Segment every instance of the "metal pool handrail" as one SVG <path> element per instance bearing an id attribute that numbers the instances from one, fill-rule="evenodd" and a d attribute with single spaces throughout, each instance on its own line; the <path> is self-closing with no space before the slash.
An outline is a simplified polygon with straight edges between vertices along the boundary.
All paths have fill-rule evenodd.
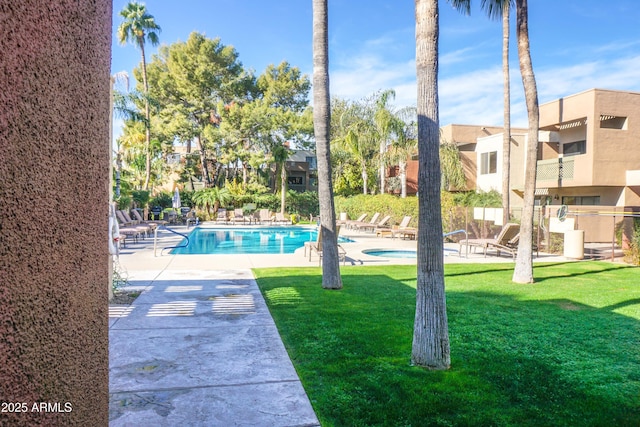
<path id="1" fill-rule="evenodd" d="M 154 231 L 154 257 L 158 255 L 156 255 L 157 243 L 157 233 L 160 228 L 162 228 L 162 229 L 178 235 L 186 239 L 186 243 L 183 245 L 171 246 L 162 248 L 161 253 L 162 256 L 164 250 L 169 249 L 181 248 L 186 247 L 189 245 L 190 241 L 189 242 L 189 237 L 186 235 L 173 230 L 163 225 L 157 227 Z"/>
<path id="2" fill-rule="evenodd" d="M 467 231 L 463 229 L 460 229 L 458 230 L 446 233 L 443 234 L 443 238 L 456 234 L 462 233 L 465 235 L 465 239 L 468 243 L 468 234 Z M 466 246 L 466 253 L 465 257 L 469 258 L 468 257 L 468 244 Z"/>

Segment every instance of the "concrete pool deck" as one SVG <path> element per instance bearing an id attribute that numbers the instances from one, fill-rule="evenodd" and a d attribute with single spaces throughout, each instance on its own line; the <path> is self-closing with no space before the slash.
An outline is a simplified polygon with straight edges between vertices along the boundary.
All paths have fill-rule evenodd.
<path id="1" fill-rule="evenodd" d="M 132 305 L 111 306 L 109 326 L 110 354 L 110 426 L 320 426 L 319 422 L 284 346 L 250 269 L 260 267 L 318 266 L 317 255 L 310 262 L 301 248 L 292 254 L 276 255 L 170 255 L 160 248 L 177 244 L 181 238 L 161 230 L 155 255 L 153 238 L 131 243 L 120 252 L 119 263 L 131 287 L 143 291 Z M 386 238 L 343 229 L 340 234 L 352 238 L 354 242 L 341 244 L 347 251 L 347 265 L 372 265 L 415 264 L 415 259 L 394 259 L 366 255 L 362 251 L 368 249 L 416 249 L 416 241 Z M 497 257 L 471 253 L 468 258 L 449 252 L 444 262 L 513 262 L 510 256 Z M 566 260 L 562 257 L 539 257 L 544 261 Z M 177 226 L 174 230 L 186 232 L 186 226 Z M 457 245 L 447 245 L 449 249 L 457 249 Z"/>

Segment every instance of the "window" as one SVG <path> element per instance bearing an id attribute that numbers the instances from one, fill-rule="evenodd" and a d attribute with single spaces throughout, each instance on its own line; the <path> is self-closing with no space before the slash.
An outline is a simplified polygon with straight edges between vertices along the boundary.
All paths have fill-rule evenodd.
<path id="1" fill-rule="evenodd" d="M 480 166 L 480 175 L 492 174 L 497 173 L 497 151 L 481 153 Z"/>
<path id="2" fill-rule="evenodd" d="M 316 157 L 308 156 L 305 159 L 305 160 L 308 164 L 309 168 L 309 170 L 316 170 L 317 168 L 317 159 Z"/>
<path id="3" fill-rule="evenodd" d="M 303 185 L 303 177 L 301 176 L 289 176 L 288 178 L 287 176 L 288 184 L 291 185 Z"/>
<path id="4" fill-rule="evenodd" d="M 578 141 L 563 144 L 563 152 L 564 156 L 571 156 L 585 154 L 586 152 L 586 140 Z"/>
<path id="5" fill-rule="evenodd" d="M 600 196 L 562 196 L 562 205 L 600 205 Z"/>

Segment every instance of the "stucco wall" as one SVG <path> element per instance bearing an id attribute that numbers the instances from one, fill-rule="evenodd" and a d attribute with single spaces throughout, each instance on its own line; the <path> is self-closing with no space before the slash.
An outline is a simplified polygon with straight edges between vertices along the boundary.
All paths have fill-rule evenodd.
<path id="1" fill-rule="evenodd" d="M 27 413 L 0 413 L 0 425 L 58 425 L 99 426 L 108 424 L 108 249 L 106 237 L 108 196 L 109 134 L 109 74 L 110 68 L 111 2 L 107 0 L 26 0 L 18 1 L 0 0 L 0 246 L 0 401 L 27 403 Z M 33 412 L 33 403 L 48 403 L 45 413 Z"/>

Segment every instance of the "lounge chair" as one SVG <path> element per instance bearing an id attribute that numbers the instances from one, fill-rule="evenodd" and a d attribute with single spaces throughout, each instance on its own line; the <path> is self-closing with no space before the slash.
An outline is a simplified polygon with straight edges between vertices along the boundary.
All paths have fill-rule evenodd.
<path id="1" fill-rule="evenodd" d="M 145 221 L 142 217 L 138 211 L 139 210 L 134 209 L 132 211 L 134 218 L 142 223 L 153 224 L 162 225 L 166 225 L 168 221 L 160 220 L 151 220 Z"/>
<path id="2" fill-rule="evenodd" d="M 283 223 L 287 224 L 291 222 L 289 218 L 285 217 L 285 215 L 280 212 L 277 212 L 275 215 L 275 222 L 278 223 Z"/>
<path id="3" fill-rule="evenodd" d="M 223 208 L 218 208 L 215 222 L 218 223 L 218 222 L 222 222 L 226 224 L 228 222 L 227 215 L 227 210 Z"/>
<path id="4" fill-rule="evenodd" d="M 355 229 L 362 225 L 375 225 L 378 220 L 380 213 L 376 212 L 373 216 L 370 221 L 350 221 L 347 223 L 347 227 L 353 229 Z"/>
<path id="5" fill-rule="evenodd" d="M 336 220 L 336 225 L 341 225 L 339 226 L 345 225 L 348 221 L 348 216 L 346 212 L 342 212 L 339 214 L 339 218 L 340 219 Z M 361 218 L 362 221 L 366 215 L 365 213 Z M 313 220 L 313 219 L 314 218 L 310 219 Z"/>
<path id="6" fill-rule="evenodd" d="M 258 212 L 258 221 L 262 224 L 268 223 L 272 223 L 273 221 L 273 217 L 269 209 L 260 209 Z"/>
<path id="7" fill-rule="evenodd" d="M 234 209 L 233 217 L 231 219 L 233 223 L 234 224 L 235 224 L 240 221 L 244 224 L 246 220 L 246 216 L 245 218 L 242 208 L 236 208 L 238 209 Z"/>
<path id="8" fill-rule="evenodd" d="M 386 226 L 384 227 L 380 227 L 375 229 L 376 235 L 379 237 L 384 237 L 389 235 L 393 238 L 396 237 L 394 233 L 398 233 L 401 230 L 407 229 L 412 217 L 410 216 L 405 216 L 399 225 L 390 227 Z"/>
<path id="9" fill-rule="evenodd" d="M 307 250 L 309 254 L 309 261 L 311 261 L 312 253 L 314 252 L 318 254 L 319 258 L 319 265 L 321 265 L 322 255 L 323 257 L 322 240 L 322 234 L 321 229 L 322 228 L 318 227 L 317 238 L 315 242 L 305 242 L 304 248 L 304 252 L 305 258 L 307 255 Z M 342 261 L 344 265 L 346 262 L 346 250 L 337 244 L 339 261 Z M 336 226 L 336 235 L 339 235 L 340 230 L 340 226 Z"/>
<path id="10" fill-rule="evenodd" d="M 387 215 L 381 220 L 378 223 L 374 224 L 368 223 L 370 224 L 361 224 L 355 225 L 359 232 L 360 231 L 369 231 L 374 232 L 375 229 L 384 227 L 386 223 L 390 220 L 391 216 Z"/>
<path id="11" fill-rule="evenodd" d="M 514 258 L 517 254 L 518 246 L 519 245 L 520 233 L 518 232 L 515 237 L 510 240 L 506 245 L 509 250 L 508 252 L 513 252 L 512 256 L 513 254 Z M 532 248 L 536 253 L 536 257 L 539 257 L 539 248 L 536 242 L 534 240 L 532 243 Z M 506 252 L 508 250 L 502 249 Z M 498 254 L 499 256 L 499 251 Z"/>
<path id="12" fill-rule="evenodd" d="M 515 258 L 517 251 L 517 245 L 513 245 L 513 240 L 519 235 L 520 225 L 515 223 L 507 223 L 496 237 L 492 239 L 464 239 L 459 241 L 460 249 L 460 253 L 462 253 L 462 246 L 467 244 L 467 253 L 469 245 L 473 248 L 475 253 L 476 248 L 482 248 L 485 258 L 489 248 L 496 249 L 498 257 L 502 251 L 509 253 Z"/>
<path id="13" fill-rule="evenodd" d="M 138 238 L 144 235 L 148 232 L 148 228 L 143 226 L 138 226 L 131 221 L 126 219 L 122 211 L 118 210 L 116 212 L 116 217 L 118 221 L 120 234 L 124 235 L 127 237 L 131 237 L 137 242 Z"/>
<path id="14" fill-rule="evenodd" d="M 355 220 L 348 220 L 348 219 L 343 223 L 338 224 L 346 226 L 346 228 L 351 228 L 351 224 L 360 223 L 362 223 L 367 216 L 367 214 L 365 213 L 363 214 Z"/>
<path id="15" fill-rule="evenodd" d="M 188 229 L 191 224 L 195 225 L 193 226 L 198 225 L 199 221 L 195 211 L 196 210 L 192 209 L 190 211 L 183 215 L 183 220 Z"/>
<path id="16" fill-rule="evenodd" d="M 146 231 L 144 232 L 148 234 L 157 228 L 157 224 L 153 223 L 146 223 L 142 221 L 136 219 L 136 220 L 132 219 L 128 212 L 124 210 L 121 211 L 121 212 L 127 222 L 137 227 L 144 227 Z"/>

